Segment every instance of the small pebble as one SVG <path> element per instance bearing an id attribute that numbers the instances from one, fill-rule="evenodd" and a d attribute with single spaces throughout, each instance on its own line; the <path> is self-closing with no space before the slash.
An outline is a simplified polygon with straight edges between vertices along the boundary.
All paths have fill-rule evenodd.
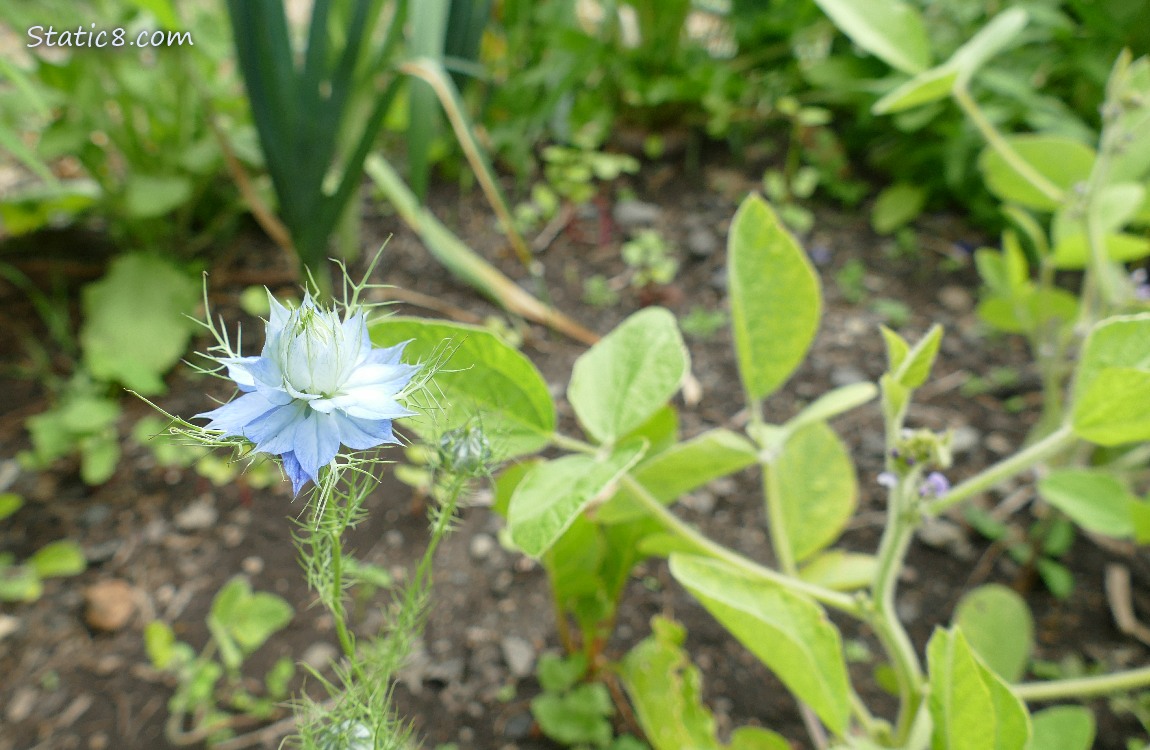
<path id="1" fill-rule="evenodd" d="M 985 440 L 985 444 L 988 450 L 997 455 L 1005 455 L 1011 453 L 1014 447 L 1010 440 L 1000 433 L 994 432 L 986 436 Z"/>
<path id="2" fill-rule="evenodd" d="M 715 253 L 718 249 L 720 244 L 718 239 L 713 232 L 706 228 L 698 227 L 690 231 L 686 239 L 686 246 L 690 254 L 695 257 L 701 258 L 705 258 Z"/>
<path id="3" fill-rule="evenodd" d="M 501 640 L 500 646 L 504 660 L 513 675 L 518 678 L 522 678 L 531 674 L 535 659 L 535 651 L 532 645 L 524 638 L 517 636 L 507 636 Z"/>
<path id="4" fill-rule="evenodd" d="M 616 223 L 623 227 L 631 227 L 657 224 L 663 212 L 657 205 L 637 200 L 624 200 L 615 204 L 613 211 L 613 217 Z"/>
<path id="5" fill-rule="evenodd" d="M 10 700 L 6 713 L 7 719 L 13 724 L 21 722 L 29 716 L 39 697 L 37 691 L 33 688 L 28 686 L 24 686 L 17 689 L 14 696 Z"/>
<path id="6" fill-rule="evenodd" d="M 532 730 L 533 720 L 530 713 L 523 712 L 515 715 L 508 719 L 504 727 L 504 735 L 507 739 L 516 740 L 526 739 Z"/>
<path id="7" fill-rule="evenodd" d="M 0 641 L 2 641 L 8 636 L 18 631 L 20 627 L 20 620 L 14 616 L 6 615 L 0 615 Z"/>
<path id="8" fill-rule="evenodd" d="M 952 285 L 948 285 L 939 290 L 938 297 L 942 305 L 953 312 L 961 314 L 967 312 L 973 308 L 973 297 L 969 291 L 963 287 Z"/>
<path id="9" fill-rule="evenodd" d="M 326 670 L 339 655 L 339 650 L 331 644 L 326 642 L 315 642 L 304 651 L 300 659 L 301 663 L 318 671 Z"/>
<path id="10" fill-rule="evenodd" d="M 404 542 L 404 538 L 403 533 L 396 529 L 390 529 L 385 533 L 384 538 L 385 543 L 388 547 L 395 548 L 399 548 L 403 546 Z"/>
<path id="11" fill-rule="evenodd" d="M 263 559 L 257 556 L 248 556 L 241 561 L 241 569 L 247 574 L 251 576 L 255 576 L 262 572 L 264 568 L 264 563 Z"/>
<path id="12" fill-rule="evenodd" d="M 111 509 L 107 504 L 101 503 L 96 503 L 89 506 L 82 511 L 79 517 L 79 522 L 83 525 L 89 527 L 98 525 L 106 520 L 111 514 Z"/>
<path id="13" fill-rule="evenodd" d="M 867 381 L 868 379 L 865 373 L 856 367 L 849 365 L 839 367 L 835 367 L 830 374 L 830 381 L 834 386 L 839 387 Z"/>
<path id="14" fill-rule="evenodd" d="M 234 548 L 240 545 L 243 541 L 245 535 L 243 530 L 240 526 L 233 524 L 226 524 L 220 528 L 219 533 L 221 539 L 226 547 L 230 548 Z"/>
<path id="15" fill-rule="evenodd" d="M 135 613 L 138 605 L 138 593 L 129 583 L 120 579 L 109 579 L 93 584 L 85 589 L 84 596 L 87 603 L 84 618 L 87 625 L 95 630 L 110 632 L 120 630 L 128 624 Z"/>
<path id="16" fill-rule="evenodd" d="M 183 531 L 196 531 L 205 529 L 213 525 L 218 519 L 219 515 L 209 495 L 200 497 L 175 515 L 174 521 L 177 528 Z"/>
<path id="17" fill-rule="evenodd" d="M 482 560 L 487 558 L 496 547 L 496 542 L 490 535 L 483 533 L 477 533 L 472 538 L 469 545 L 469 550 L 471 557 L 477 560 Z"/>
<path id="18" fill-rule="evenodd" d="M 981 443 L 982 437 L 980 430 L 969 425 L 962 425 L 955 428 L 952 433 L 951 450 L 954 455 L 960 455 L 974 450 Z"/>

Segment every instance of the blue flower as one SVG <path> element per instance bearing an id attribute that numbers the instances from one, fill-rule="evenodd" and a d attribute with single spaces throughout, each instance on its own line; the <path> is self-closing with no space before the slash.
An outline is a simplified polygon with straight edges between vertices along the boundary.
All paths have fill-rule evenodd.
<path id="1" fill-rule="evenodd" d="M 341 317 L 336 311 L 320 309 L 307 294 L 299 308 L 287 309 L 268 294 L 272 304 L 261 355 L 218 357 L 243 395 L 216 409 L 195 416 L 212 420 L 205 428 L 252 441 L 257 451 L 279 456 L 296 494 L 308 480 L 317 482 L 320 469 L 332 461 L 342 445 L 355 451 L 397 441 L 392 430 L 392 419 L 415 415 L 396 400 L 420 367 L 400 362 L 406 342 L 384 349 L 372 348 L 363 311 Z"/>

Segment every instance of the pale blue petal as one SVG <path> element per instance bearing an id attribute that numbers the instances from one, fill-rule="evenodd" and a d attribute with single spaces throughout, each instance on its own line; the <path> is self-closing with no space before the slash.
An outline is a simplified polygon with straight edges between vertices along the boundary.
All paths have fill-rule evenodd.
<path id="1" fill-rule="evenodd" d="M 353 450 L 363 450 L 387 443 L 396 443 L 399 441 L 394 437 L 392 422 L 386 419 L 378 420 L 362 419 L 348 416 L 339 412 L 335 412 L 330 415 L 339 429 L 339 439 L 342 444 Z"/>
<path id="2" fill-rule="evenodd" d="M 242 388 L 249 390 L 261 386 L 278 387 L 283 380 L 274 361 L 264 356 L 252 356 L 250 357 L 226 358 L 219 360 L 228 367 L 228 377 L 234 381 Z"/>
<path id="3" fill-rule="evenodd" d="M 266 330 L 266 339 L 270 340 L 278 336 L 290 319 L 291 315 L 291 311 L 281 303 L 267 290 L 269 302 L 269 315 L 268 324 Z"/>
<path id="4" fill-rule="evenodd" d="M 397 393 L 405 387 L 420 367 L 416 365 L 396 364 L 363 364 L 356 368 L 343 383 L 340 390 L 345 393 L 357 388 L 364 387 L 384 388 L 393 393 Z"/>
<path id="5" fill-rule="evenodd" d="M 301 488 L 306 484 L 309 479 L 314 479 L 305 473 L 293 452 L 289 451 L 281 455 L 281 461 L 285 472 L 288 476 L 292 483 L 294 495 L 298 495 Z"/>
<path id="6" fill-rule="evenodd" d="M 275 455 L 281 454 L 293 449 L 295 440 L 294 434 L 297 426 L 303 419 L 307 411 L 305 403 L 294 401 L 265 414 L 248 425 L 243 435 L 256 444 L 258 450 Z"/>
<path id="7" fill-rule="evenodd" d="M 340 443 L 338 426 L 329 416 L 309 411 L 308 416 L 297 424 L 294 434 L 293 452 L 303 470 L 313 481 L 317 480 L 319 469 L 332 461 L 339 449 Z"/>
<path id="8" fill-rule="evenodd" d="M 342 331 L 345 341 L 354 346 L 351 348 L 352 362 L 357 364 L 365 360 L 372 352 L 372 344 L 367 326 L 366 315 L 358 313 L 345 320 L 342 325 Z"/>
<path id="9" fill-rule="evenodd" d="M 337 409 L 341 410 L 348 416 L 367 419 L 393 419 L 402 417 L 413 416 L 415 413 L 405 408 L 396 400 L 394 392 L 379 387 L 367 386 L 336 397 L 330 400 L 331 404 Z"/>
<path id="10" fill-rule="evenodd" d="M 403 350 L 409 344 L 411 340 L 407 340 L 391 347 L 375 349 L 370 351 L 363 361 L 368 364 L 379 364 L 386 365 L 399 364 Z"/>
<path id="11" fill-rule="evenodd" d="M 211 420 L 205 429 L 223 431 L 225 435 L 242 436 L 246 426 L 280 405 L 270 400 L 265 393 L 256 391 L 247 393 L 212 411 L 196 414 L 193 418 L 202 418 Z"/>

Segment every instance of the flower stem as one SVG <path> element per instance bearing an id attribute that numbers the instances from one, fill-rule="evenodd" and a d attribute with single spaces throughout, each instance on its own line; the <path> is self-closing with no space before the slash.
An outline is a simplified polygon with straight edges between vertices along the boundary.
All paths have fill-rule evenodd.
<path id="1" fill-rule="evenodd" d="M 1036 443 L 988 468 L 954 487 L 948 492 L 923 506 L 923 511 L 926 515 L 935 516 L 958 503 L 1046 460 L 1073 444 L 1076 438 L 1069 425 L 1064 425 Z"/>
<path id="2" fill-rule="evenodd" d="M 1103 675 L 1047 681 L 1016 684 L 1010 687 L 1016 696 L 1026 702 L 1035 702 L 1057 700 L 1069 698 L 1086 698 L 1136 690 L 1150 687 L 1150 666 Z"/>
<path id="3" fill-rule="evenodd" d="M 688 542 L 701 553 L 723 561 L 756 578 L 810 597 L 828 606 L 856 617 L 862 617 L 863 609 L 855 597 L 801 580 L 763 566 L 713 541 L 681 520 L 671 512 L 643 486 L 628 474 L 623 476 L 623 482 L 650 514 L 669 531 Z"/>

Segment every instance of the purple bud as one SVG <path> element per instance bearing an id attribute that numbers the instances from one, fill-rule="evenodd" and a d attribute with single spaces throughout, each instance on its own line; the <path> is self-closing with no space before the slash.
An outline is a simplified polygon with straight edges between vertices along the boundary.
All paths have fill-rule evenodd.
<path id="1" fill-rule="evenodd" d="M 920 487 L 919 491 L 921 497 L 940 497 L 950 490 L 950 483 L 942 473 L 936 471 L 930 473 L 925 479 Z"/>

